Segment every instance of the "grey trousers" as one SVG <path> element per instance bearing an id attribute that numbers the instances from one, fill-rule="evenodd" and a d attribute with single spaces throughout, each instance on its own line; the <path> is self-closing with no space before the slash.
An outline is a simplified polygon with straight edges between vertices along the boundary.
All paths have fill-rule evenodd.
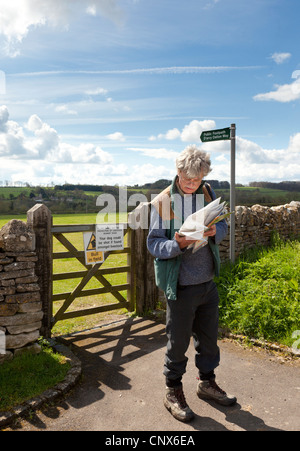
<path id="1" fill-rule="evenodd" d="M 168 340 L 165 358 L 164 374 L 168 380 L 176 380 L 181 378 L 186 371 L 187 360 L 186 353 L 192 336 L 194 340 L 194 345 L 196 353 L 195 358 L 195 364 L 200 373 L 209 373 L 215 369 L 220 363 L 220 352 L 217 344 L 218 334 L 219 313 L 218 309 L 219 303 L 219 297 L 216 285 L 212 280 L 202 284 L 182 287 L 178 286 L 177 300 L 167 300 L 166 332 Z"/>

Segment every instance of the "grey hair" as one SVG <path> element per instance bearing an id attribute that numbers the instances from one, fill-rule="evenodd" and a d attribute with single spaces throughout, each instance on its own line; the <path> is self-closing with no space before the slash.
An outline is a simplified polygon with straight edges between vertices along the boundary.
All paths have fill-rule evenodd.
<path id="1" fill-rule="evenodd" d="M 206 152 L 199 150 L 196 145 L 191 145 L 186 147 L 176 160 L 176 167 L 178 171 L 182 171 L 189 178 L 195 178 L 201 176 L 199 175 L 206 176 L 211 170 L 211 164 L 210 155 Z"/>

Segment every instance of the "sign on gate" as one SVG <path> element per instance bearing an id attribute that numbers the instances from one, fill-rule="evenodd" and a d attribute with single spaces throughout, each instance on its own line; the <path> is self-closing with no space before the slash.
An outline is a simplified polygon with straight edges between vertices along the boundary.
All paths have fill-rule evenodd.
<path id="1" fill-rule="evenodd" d="M 122 224 L 98 224 L 96 230 L 96 250 L 99 251 L 106 252 L 120 250 L 124 250 L 124 232 Z"/>
<path id="2" fill-rule="evenodd" d="M 84 232 L 83 235 L 84 240 L 85 258 L 86 265 L 88 265 L 105 262 L 104 261 L 104 253 L 102 252 L 97 252 L 96 249 L 96 234 L 93 232 Z"/>

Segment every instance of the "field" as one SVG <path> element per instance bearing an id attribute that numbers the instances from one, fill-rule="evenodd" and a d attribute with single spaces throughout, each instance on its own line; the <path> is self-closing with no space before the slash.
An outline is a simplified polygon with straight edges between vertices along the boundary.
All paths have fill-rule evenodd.
<path id="1" fill-rule="evenodd" d="M 259 187 L 236 187 L 236 205 L 240 205 L 251 206 L 255 204 L 270 206 L 283 205 L 292 201 L 300 201 L 300 192 L 294 191 L 290 191 L 267 188 Z M 218 197 L 221 196 L 223 200 L 229 201 L 230 195 L 230 189 L 225 189 L 223 190 L 215 190 Z"/>

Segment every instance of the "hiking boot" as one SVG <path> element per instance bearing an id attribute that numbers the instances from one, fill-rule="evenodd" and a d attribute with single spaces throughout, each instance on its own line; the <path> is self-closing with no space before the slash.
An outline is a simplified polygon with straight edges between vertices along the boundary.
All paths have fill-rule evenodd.
<path id="1" fill-rule="evenodd" d="M 194 414 L 187 404 L 185 398 L 181 384 L 180 386 L 172 388 L 166 387 L 166 395 L 164 400 L 164 404 L 168 411 L 178 420 L 184 422 L 190 422 L 194 418 Z"/>
<path id="2" fill-rule="evenodd" d="M 229 395 L 218 386 L 214 378 L 206 381 L 200 381 L 197 388 L 197 394 L 200 399 L 213 400 L 220 404 L 224 406 L 229 406 L 235 404 L 237 401 L 236 397 Z"/>

